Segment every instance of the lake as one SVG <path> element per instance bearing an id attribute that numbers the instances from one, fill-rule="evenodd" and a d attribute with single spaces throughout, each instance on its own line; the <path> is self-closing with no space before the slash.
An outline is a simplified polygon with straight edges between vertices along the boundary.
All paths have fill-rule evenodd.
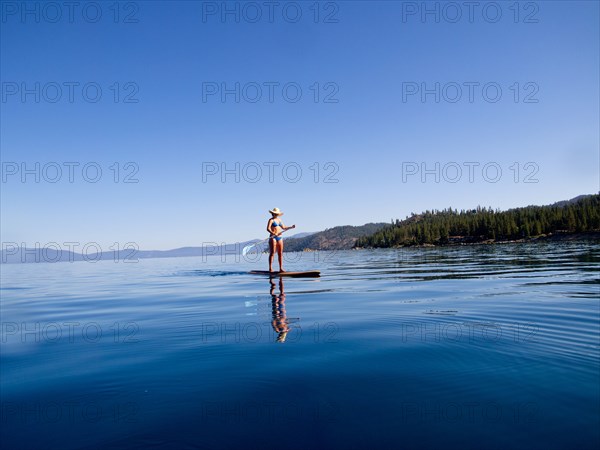
<path id="1" fill-rule="evenodd" d="M 2 448 L 286 448 L 485 448 L 594 449 L 600 447 L 600 343 L 599 296 L 600 244 L 588 242 L 568 242 L 437 248 L 303 253 L 287 255 L 287 270 L 320 269 L 321 279 L 274 279 L 246 274 L 250 269 L 266 269 L 266 255 L 146 259 L 133 263 L 114 261 L 3 265 L 1 292 L 2 351 L 1 363 Z"/>

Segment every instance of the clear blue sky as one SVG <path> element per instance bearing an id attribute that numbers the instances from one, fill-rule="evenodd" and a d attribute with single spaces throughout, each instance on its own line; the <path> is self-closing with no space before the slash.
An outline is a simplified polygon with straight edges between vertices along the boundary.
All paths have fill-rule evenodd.
<path id="1" fill-rule="evenodd" d="M 111 2 L 102 3 L 102 18 L 93 24 L 95 10 L 74 9 L 72 22 L 66 6 L 59 17 L 42 3 L 25 2 L 41 16 L 11 10 L 21 2 L 2 2 L 1 44 L 1 144 L 3 168 L 1 233 L 3 242 L 98 242 L 105 248 L 113 242 L 136 242 L 141 249 L 165 249 L 211 242 L 232 242 L 264 236 L 268 209 L 276 206 L 285 211 L 285 223 L 296 223 L 299 232 L 401 218 L 412 212 L 444 207 L 471 208 L 480 205 L 503 208 L 548 203 L 599 190 L 599 2 L 520 2 L 518 19 L 512 2 L 500 2 L 502 16 L 494 23 L 495 10 L 476 8 L 471 21 L 466 6 L 454 24 L 455 11 L 441 1 L 439 23 L 433 15 L 408 14 L 422 2 L 321 2 L 316 24 L 314 2 L 299 2 L 302 17 L 294 23 L 294 4 L 283 15 L 280 2 L 271 20 L 266 6 L 255 24 L 256 6 L 240 3 L 239 24 L 233 15 L 207 14 L 222 2 L 121 2 L 117 23 Z M 215 175 L 202 182 L 205 162 L 263 165 L 263 176 L 255 183 Z M 429 174 L 423 183 L 419 174 L 401 178 L 405 162 L 463 166 L 463 176 L 454 184 Z M 38 184 L 30 174 L 25 181 L 7 173 L 24 163 L 35 170 L 35 163 L 64 165 L 63 175 L 55 184 L 47 181 L 55 173 L 50 165 Z M 211 82 L 233 89 L 237 81 L 244 90 L 238 104 L 230 94 L 222 103 L 220 95 L 202 96 Z M 114 183 L 111 165 L 117 162 L 124 177 L 127 162 L 136 163 L 138 183 Z M 402 93 L 412 86 L 434 88 L 440 82 L 440 101 Z M 80 169 L 87 163 L 95 163 L 104 170 L 98 183 L 85 182 Z M 504 171 L 496 183 L 484 180 L 481 169 L 485 163 L 495 163 Z M 81 86 L 97 82 L 103 96 L 96 104 L 84 99 Z M 304 170 L 297 183 L 284 180 L 281 167 L 291 162 Z M 283 97 L 282 85 L 296 82 L 303 95 L 295 104 Z M 485 99 L 480 88 L 489 82 L 501 87 L 503 96 L 494 104 L 492 88 Z M 22 87 L 32 90 L 40 83 L 40 103 L 29 93 L 22 99 Z M 264 163 L 278 163 L 271 184 Z M 471 103 L 464 83 L 478 83 Z M 465 162 L 478 163 L 471 184 Z M 65 163 L 78 163 L 70 184 Z M 447 100 L 456 97 L 455 83 L 463 86 L 462 96 L 455 104 Z M 278 83 L 271 103 L 266 82 Z M 263 86 L 262 97 L 254 103 L 255 83 Z M 62 86 L 62 97 L 54 104 L 55 83 Z M 337 183 L 322 182 L 335 167 Z M 73 103 L 69 101 L 68 82 L 75 82 Z M 114 83 L 119 83 L 120 100 L 114 103 Z M 524 183 L 526 175 L 533 172 L 537 183 Z M 314 183 L 314 162 L 320 167 L 318 183 Z M 319 83 L 319 102 L 314 102 L 315 83 Z M 137 103 L 122 102 L 128 93 Z M 124 24 L 126 14 L 137 22 Z M 515 161 L 520 170 L 515 184 Z M 447 178 L 456 176 L 448 165 Z M 338 103 L 323 102 L 328 95 Z M 492 166 L 486 175 L 496 177 Z M 248 166 L 248 178 L 256 173 Z"/>

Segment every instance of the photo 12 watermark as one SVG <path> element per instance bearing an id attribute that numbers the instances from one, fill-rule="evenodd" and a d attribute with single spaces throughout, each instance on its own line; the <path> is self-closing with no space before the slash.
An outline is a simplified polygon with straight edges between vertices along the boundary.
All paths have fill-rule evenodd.
<path id="1" fill-rule="evenodd" d="M 454 161 L 446 162 L 426 162 L 404 161 L 401 166 L 402 183 L 416 182 L 425 183 L 429 182 L 440 183 L 475 183 L 479 182 L 492 183 L 499 183 L 503 177 L 510 179 L 515 183 L 539 183 L 538 175 L 540 168 L 536 162 L 514 162 L 509 165 L 505 165 L 492 161 L 483 162 L 469 161 L 458 162 Z"/>
<path id="2" fill-rule="evenodd" d="M 282 342 L 276 338 L 285 332 L 285 342 L 292 343 L 302 341 L 316 343 L 334 344 L 339 342 L 338 334 L 340 329 L 336 322 L 316 322 L 303 327 L 299 318 L 290 318 L 285 315 L 285 325 L 280 317 L 273 317 L 272 321 L 235 322 L 231 323 L 221 322 L 200 322 L 200 339 L 203 344 L 217 343 L 224 344 L 232 343 L 239 344 L 248 344 Z"/>
<path id="3" fill-rule="evenodd" d="M 139 96 L 140 88 L 138 84 L 132 81 L 103 83 L 92 81 L 50 81 L 46 82 L 2 81 L 0 89 L 2 103 L 48 103 L 52 104 L 61 103 L 76 103 L 93 104 L 110 102 L 114 103 L 133 104 L 139 103 Z"/>
<path id="4" fill-rule="evenodd" d="M 296 24 L 301 22 L 319 24 L 335 24 L 340 22 L 339 14 L 340 8 L 340 2 L 324 1 L 284 1 L 203 1 L 201 9 L 201 20 L 203 24 L 209 23 L 264 24 L 283 23 Z"/>
<path id="5" fill-rule="evenodd" d="M 267 261 L 269 249 L 269 237 L 261 240 L 233 243 L 202 242 L 198 252 L 202 263 L 214 262 L 217 256 L 222 263 L 258 263 L 262 261 Z M 322 249 L 315 249 L 303 247 L 301 251 L 294 250 L 296 244 L 297 238 L 292 235 L 287 238 L 288 246 L 292 246 L 293 249 L 286 251 L 284 247 L 285 261 L 292 264 L 297 264 L 302 262 L 321 263 L 334 263 L 339 262 L 341 250 L 335 249 L 330 250 Z"/>
<path id="6" fill-rule="evenodd" d="M 503 100 L 515 103 L 536 104 L 540 101 L 538 96 L 541 87 L 535 82 L 530 81 L 524 82 L 514 82 L 510 84 L 504 84 L 493 81 L 480 82 L 476 81 L 427 82 L 405 81 L 401 83 L 402 103 L 416 102 L 425 103 L 482 103 L 494 104 Z"/>
<path id="7" fill-rule="evenodd" d="M 56 24 L 95 24 L 100 23 L 133 24 L 139 23 L 140 2 L 130 1 L 87 1 L 83 2 L 77 1 L 0 1 L 1 20 L 2 24 L 16 23 L 21 24 L 39 24 L 43 23 Z"/>
<path id="8" fill-rule="evenodd" d="M 106 325 L 95 322 L 21 322 L 4 321 L 0 324 L 2 344 L 11 343 L 65 343 L 72 344 L 76 342 L 95 343 L 103 342 L 122 343 L 136 343 L 140 341 L 138 336 L 140 328 L 136 322 L 114 323 Z"/>
<path id="9" fill-rule="evenodd" d="M 69 241 L 65 242 L 48 242 L 44 243 L 38 242 L 2 242 L 1 252 L 1 263 L 47 263 L 70 262 L 87 262 L 96 263 L 103 260 L 111 260 L 115 263 L 138 263 L 139 245 L 135 242 L 127 242 L 123 244 L 116 242 L 105 249 L 97 242 L 86 242 Z"/>
<path id="10" fill-rule="evenodd" d="M 104 422 L 123 423 L 134 423 L 138 421 L 139 405 L 135 402 L 89 401 L 66 400 L 64 401 L 2 401 L 0 405 L 0 423 L 8 426 L 13 425 L 70 424 L 92 424 Z"/>
<path id="11" fill-rule="evenodd" d="M 400 342 L 441 343 L 451 343 L 488 344 L 502 342 L 523 343 L 534 342 L 539 330 L 539 325 L 532 323 L 519 323 L 507 324 L 492 322 L 408 322 L 400 324 L 399 331 Z M 441 312 L 429 311 L 425 314 L 444 314 Z"/>
<path id="12" fill-rule="evenodd" d="M 401 1 L 401 23 L 406 24 L 414 23 L 431 24 L 464 24 L 483 23 L 494 24 L 502 22 L 510 23 L 535 24 L 539 23 L 540 3 L 531 1 L 504 1 L 500 2 L 458 1 Z"/>
<path id="13" fill-rule="evenodd" d="M 299 402 L 293 401 L 261 400 L 251 401 L 205 401 L 200 403 L 201 418 L 202 422 L 229 423 L 233 424 L 248 423 L 273 423 L 305 421 L 313 421 L 321 423 L 332 423 L 338 420 L 340 413 L 340 406 L 335 402 L 320 400 L 316 402 L 303 401 Z"/>
<path id="14" fill-rule="evenodd" d="M 332 161 L 322 162 L 313 162 L 309 165 L 293 161 L 280 162 L 274 161 L 263 161 L 233 162 L 203 161 L 202 166 L 202 183 L 216 182 L 221 183 L 276 183 L 280 182 L 291 183 L 297 183 L 306 180 L 314 183 L 335 184 L 340 182 L 338 175 L 340 171 L 340 167 L 338 163 Z"/>
<path id="15" fill-rule="evenodd" d="M 448 402 L 426 401 L 401 402 L 398 416 L 402 423 L 426 423 L 435 424 L 443 423 L 454 424 L 458 423 L 479 424 L 499 423 L 518 424 L 536 423 L 539 410 L 537 402 L 502 402 L 490 401 L 486 402 L 472 401 L 458 401 Z"/>
<path id="16" fill-rule="evenodd" d="M 252 104 L 259 103 L 284 103 L 293 104 L 301 102 L 308 102 L 330 104 L 336 104 L 340 102 L 339 96 L 340 86 L 334 81 L 303 83 L 292 81 L 281 82 L 277 81 L 226 82 L 206 81 L 201 84 L 202 96 L 202 103 L 248 103 Z"/>
<path id="17" fill-rule="evenodd" d="M 6 161 L 1 163 L 1 177 L 2 183 L 16 182 L 21 183 L 90 183 L 94 184 L 104 180 L 109 180 L 115 183 L 134 184 L 140 181 L 137 177 L 139 170 L 138 163 L 130 161 L 122 163 L 114 162 L 109 165 L 91 161 L 82 162 L 72 161 L 25 162 L 21 161 Z"/>

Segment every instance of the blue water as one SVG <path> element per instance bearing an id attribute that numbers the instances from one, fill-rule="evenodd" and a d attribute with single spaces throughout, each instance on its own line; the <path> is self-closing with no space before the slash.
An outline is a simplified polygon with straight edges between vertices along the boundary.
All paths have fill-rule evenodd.
<path id="1" fill-rule="evenodd" d="M 246 274 L 249 269 L 265 269 L 266 259 L 253 262 L 233 257 L 155 259 L 129 263 L 106 261 L 2 266 L 1 305 L 2 339 L 1 364 L 2 448 L 285 448 L 499 448 L 597 448 L 600 444 L 600 386 L 599 295 L 600 245 L 591 243 L 560 243 L 398 250 L 354 251 L 289 255 L 288 270 L 320 269 L 322 278 L 273 280 Z"/>

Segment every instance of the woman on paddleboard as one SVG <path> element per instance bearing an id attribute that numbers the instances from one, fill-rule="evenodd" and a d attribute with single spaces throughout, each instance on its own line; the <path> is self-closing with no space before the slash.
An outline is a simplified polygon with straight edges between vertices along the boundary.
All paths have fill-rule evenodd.
<path id="1" fill-rule="evenodd" d="M 278 208 L 274 208 L 268 212 L 270 212 L 272 216 L 267 223 L 267 230 L 270 234 L 269 241 L 269 247 L 270 251 L 269 258 L 269 272 L 273 272 L 272 267 L 275 252 L 277 252 L 280 272 L 284 272 L 282 265 L 283 253 L 283 238 L 281 235 L 284 231 L 295 228 L 295 225 L 287 227 L 284 225 L 280 218 L 283 214 Z"/>

